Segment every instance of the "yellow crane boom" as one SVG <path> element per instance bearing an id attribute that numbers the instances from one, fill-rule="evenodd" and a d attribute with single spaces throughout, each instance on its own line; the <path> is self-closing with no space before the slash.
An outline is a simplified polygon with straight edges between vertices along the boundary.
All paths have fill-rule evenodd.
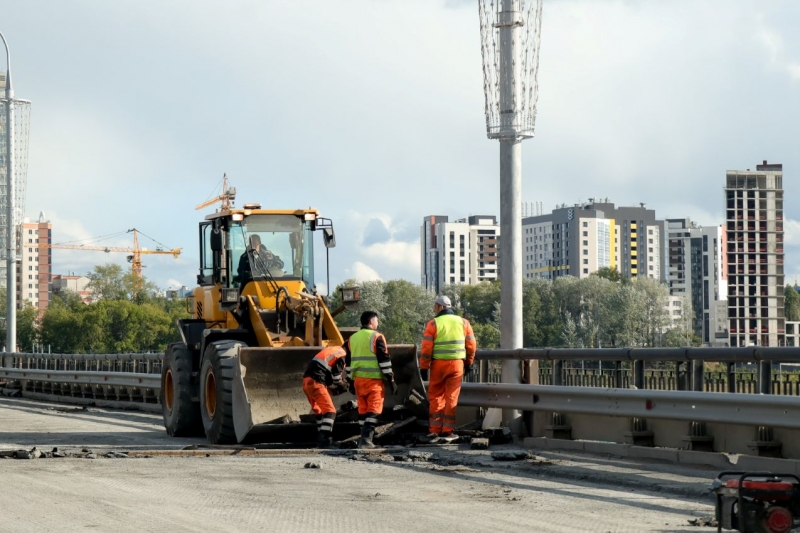
<path id="1" fill-rule="evenodd" d="M 131 265 L 132 273 L 134 277 L 134 282 L 137 286 L 137 288 L 141 288 L 142 272 L 142 266 L 141 255 L 146 254 L 171 254 L 174 258 L 178 258 L 182 250 L 182 248 L 146 250 L 140 248 L 137 229 L 133 228 L 127 232 L 133 233 L 134 244 L 132 248 L 73 244 L 49 244 L 43 243 L 39 245 L 44 248 L 99 251 L 108 253 L 113 252 L 123 252 L 132 253 L 127 258 Z"/>

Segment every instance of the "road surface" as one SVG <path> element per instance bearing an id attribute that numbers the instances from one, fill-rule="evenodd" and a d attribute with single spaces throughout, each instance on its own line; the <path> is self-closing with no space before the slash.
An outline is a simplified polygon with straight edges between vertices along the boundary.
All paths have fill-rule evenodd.
<path id="1" fill-rule="evenodd" d="M 478 452 L 461 447 L 394 448 L 364 454 L 353 451 L 263 450 L 256 455 L 204 448 L 202 439 L 168 439 L 157 415 L 42 403 L 19 398 L 0 398 L 0 453 L 20 449 L 50 452 L 55 446 L 66 458 L 0 459 L 0 477 L 4 493 L 0 501 L 0 532 L 28 533 L 77 531 L 152 532 L 220 532 L 273 531 L 349 533 L 373 532 L 400 533 L 442 531 L 479 532 L 711 532 L 714 528 L 690 525 L 690 520 L 713 516 L 712 498 L 705 491 L 715 471 L 663 464 L 646 464 L 597 456 L 538 451 L 519 461 L 497 461 L 491 457 L 492 451 L 521 451 L 520 447 L 504 446 Z M 195 451 L 179 452 L 183 448 L 194 445 Z M 310 462 L 321 468 L 306 468 Z"/>

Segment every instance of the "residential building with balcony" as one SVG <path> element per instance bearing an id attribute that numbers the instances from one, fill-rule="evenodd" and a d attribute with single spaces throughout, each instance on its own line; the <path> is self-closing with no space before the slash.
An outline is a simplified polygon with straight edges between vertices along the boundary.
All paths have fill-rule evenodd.
<path id="1" fill-rule="evenodd" d="M 499 279 L 499 249 L 500 227 L 495 216 L 487 215 L 475 215 L 452 221 L 446 216 L 432 215 L 424 218 L 421 230 L 421 284 L 428 290 L 439 294 L 443 286 L 455 284 L 475 284 Z"/>
<path id="2" fill-rule="evenodd" d="M 726 172 L 726 248 L 728 275 L 728 316 L 731 346 L 784 346 L 786 331 L 784 305 L 784 221 L 783 206 L 782 165 L 765 162 L 756 166 L 756 170 L 736 170 Z"/>
<path id="3" fill-rule="evenodd" d="M 726 346 L 729 342 L 729 335 L 727 313 L 727 270 L 725 248 L 727 236 L 725 226 L 698 226 L 687 218 L 665 220 L 668 246 L 668 263 L 667 280 L 671 296 L 686 297 L 692 305 L 694 332 L 706 346 Z"/>

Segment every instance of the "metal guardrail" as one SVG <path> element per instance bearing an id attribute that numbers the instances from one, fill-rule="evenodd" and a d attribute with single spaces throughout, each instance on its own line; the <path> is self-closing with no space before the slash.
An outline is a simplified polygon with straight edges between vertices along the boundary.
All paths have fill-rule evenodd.
<path id="1" fill-rule="evenodd" d="M 754 348 L 554 349 L 478 350 L 477 360 L 538 360 L 552 362 L 553 385 L 527 385 L 484 383 L 464 383 L 459 404 L 490 407 L 699 421 L 712 421 L 794 428 L 800 428 L 800 417 L 795 421 L 787 414 L 798 410 L 800 403 L 797 398 L 727 392 L 703 392 L 702 362 L 726 362 L 729 366 L 729 379 L 736 363 L 760 363 L 759 369 L 768 372 L 772 362 L 800 362 L 800 348 Z M 69 402 L 151 410 L 160 410 L 159 401 L 162 354 L 72 354 L 0 353 L 0 379 L 18 386 L 23 395 Z M 647 389 L 643 386 L 637 389 L 565 386 L 563 361 L 615 361 L 614 383 L 629 383 L 630 379 L 621 379 L 622 363 L 627 362 L 635 381 L 644 379 L 644 361 L 675 361 L 683 368 L 682 388 L 695 390 L 668 391 Z"/>
<path id="2" fill-rule="evenodd" d="M 758 426 L 769 426 L 800 429 L 800 419 L 797 415 L 800 402 L 797 398 L 741 394 L 675 391 L 616 389 L 538 385 L 494 384 L 463 383 L 458 405 L 482 407 L 493 407 L 533 411 L 537 410 L 581 414 L 727 423 Z"/>
<path id="3" fill-rule="evenodd" d="M 480 361 L 497 360 L 542 361 L 549 366 L 549 374 L 540 368 L 539 383 L 548 382 L 553 385 L 577 385 L 603 387 L 633 387 L 639 389 L 651 388 L 684 390 L 794 395 L 800 395 L 800 383 L 780 371 L 776 377 L 773 371 L 777 363 L 795 365 L 800 364 L 800 347 L 707 348 L 614 348 L 596 349 L 574 348 L 531 348 L 491 350 L 479 350 L 476 359 Z M 575 368 L 568 368 L 567 364 L 586 361 L 612 362 L 614 369 L 601 369 L 596 376 L 585 376 L 583 370 L 578 372 Z M 719 363 L 725 369 L 709 379 L 705 372 L 705 363 Z M 675 367 L 672 375 L 658 376 L 658 372 L 664 372 L 664 364 Z M 757 370 L 741 373 L 736 369 L 750 364 Z M 652 367 L 655 362 L 662 368 L 651 368 L 648 376 L 645 370 L 647 363 Z"/>
<path id="4" fill-rule="evenodd" d="M 0 380 L 20 391 L 23 396 L 46 400 L 160 412 L 159 396 L 161 385 L 161 369 L 163 354 L 55 354 L 33 353 L 0 353 Z"/>

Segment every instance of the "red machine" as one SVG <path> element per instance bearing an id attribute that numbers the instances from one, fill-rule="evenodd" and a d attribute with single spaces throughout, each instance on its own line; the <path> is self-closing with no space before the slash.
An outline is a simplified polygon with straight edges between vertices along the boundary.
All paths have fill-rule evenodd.
<path id="1" fill-rule="evenodd" d="M 800 531 L 800 477 L 793 474 L 776 474 L 772 473 L 727 471 L 719 474 L 712 487 L 716 496 L 716 515 L 719 533 L 723 530 L 737 530 L 743 533 L 789 533 L 793 531 Z"/>

